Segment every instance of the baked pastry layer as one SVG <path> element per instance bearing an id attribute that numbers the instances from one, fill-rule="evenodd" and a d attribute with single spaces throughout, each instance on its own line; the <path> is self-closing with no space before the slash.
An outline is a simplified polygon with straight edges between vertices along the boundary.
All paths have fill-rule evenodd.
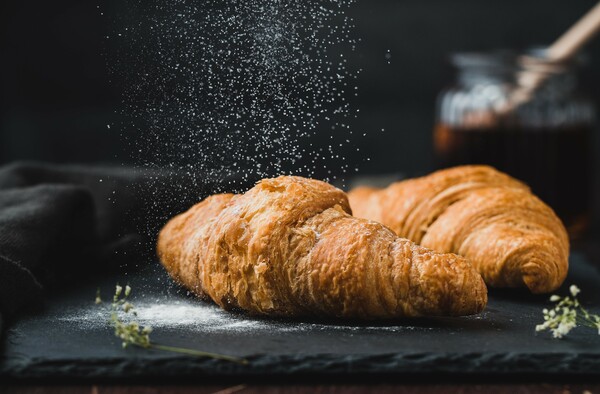
<path id="1" fill-rule="evenodd" d="M 357 188 L 349 193 L 350 202 L 355 216 L 378 221 L 388 226 L 396 233 L 426 247 L 443 252 L 452 252 L 464 256 L 472 262 L 490 287 L 515 287 L 526 286 L 534 293 L 546 293 L 557 289 L 565 280 L 568 269 L 569 241 L 564 226 L 552 209 L 531 193 L 527 186 L 515 179 L 488 166 L 461 166 L 435 172 L 428 176 L 394 183 L 385 189 Z"/>
<path id="2" fill-rule="evenodd" d="M 380 223 L 352 216 L 347 197 L 344 192 L 324 182 L 293 176 L 283 176 L 272 179 L 265 179 L 243 195 L 220 194 L 210 197 L 168 222 L 159 235 L 158 252 L 161 261 L 172 277 L 198 295 L 209 298 L 225 309 L 238 308 L 254 314 L 274 316 L 307 316 L 312 315 L 371 319 L 439 315 L 466 315 L 480 312 L 487 303 L 487 290 L 481 277 L 466 259 L 455 254 L 434 252 L 402 238 Z"/>

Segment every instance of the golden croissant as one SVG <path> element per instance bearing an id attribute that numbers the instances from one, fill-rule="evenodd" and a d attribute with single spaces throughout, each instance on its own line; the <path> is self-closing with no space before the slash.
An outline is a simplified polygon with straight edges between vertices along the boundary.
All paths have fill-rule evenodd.
<path id="1" fill-rule="evenodd" d="M 481 277 L 467 260 L 454 254 L 434 252 L 401 238 L 379 223 L 351 216 L 347 195 L 342 191 L 324 182 L 292 176 L 263 180 L 243 195 L 222 194 L 211 196 L 168 222 L 159 234 L 158 255 L 165 268 L 175 280 L 200 296 L 210 298 L 224 309 L 241 309 L 253 314 L 275 316 L 323 316 L 372 319 L 437 315 L 465 315 L 479 313 L 487 303 L 487 289 Z"/>
<path id="2" fill-rule="evenodd" d="M 438 251 L 455 253 L 464 256 L 472 262 L 490 287 L 515 287 L 526 286 L 532 293 L 546 293 L 556 289 L 564 282 L 568 269 L 569 241 L 564 226 L 553 210 L 531 193 L 526 185 L 488 166 L 462 166 L 436 172 L 428 176 L 395 183 L 384 189 L 358 188 L 349 193 L 350 204 L 356 216 L 378 221 L 388 226 L 398 234 L 424 246 Z"/>

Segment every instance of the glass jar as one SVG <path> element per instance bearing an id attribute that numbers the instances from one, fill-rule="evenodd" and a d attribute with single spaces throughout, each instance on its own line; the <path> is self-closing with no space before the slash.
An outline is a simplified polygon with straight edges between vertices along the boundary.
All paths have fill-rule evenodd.
<path id="1" fill-rule="evenodd" d="M 458 71 L 456 84 L 442 92 L 438 98 L 436 126 L 434 132 L 434 148 L 438 166 L 445 167 L 466 164 L 488 164 L 527 183 L 538 196 L 552 207 L 565 224 L 571 236 L 581 235 L 590 222 L 591 174 L 592 169 L 591 142 L 595 119 L 595 109 L 591 102 L 577 92 L 576 68 L 580 63 L 551 63 L 538 56 L 519 56 L 506 52 L 460 53 L 453 56 L 451 61 Z M 523 80 L 539 82 L 523 97 Z"/>

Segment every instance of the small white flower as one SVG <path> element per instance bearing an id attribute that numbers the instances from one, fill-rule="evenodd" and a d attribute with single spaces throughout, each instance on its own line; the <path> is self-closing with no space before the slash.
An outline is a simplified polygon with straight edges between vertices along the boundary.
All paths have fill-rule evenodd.
<path id="1" fill-rule="evenodd" d="M 553 336 L 556 338 L 561 338 L 568 334 L 572 329 L 573 327 L 574 329 L 575 324 L 571 322 L 561 322 L 556 329 L 553 330 Z"/>
<path id="2" fill-rule="evenodd" d="M 562 298 L 553 294 L 549 301 L 561 301 L 551 310 L 543 309 L 544 324 L 540 324 L 535 327 L 536 332 L 547 330 L 551 331 L 554 338 L 562 338 L 567 335 L 573 329 L 577 327 L 577 321 L 579 313 L 583 314 L 582 324 L 597 330 L 600 336 L 600 316 L 588 312 L 581 306 L 576 297 L 580 293 L 580 289 L 575 285 L 568 287 L 572 297 Z"/>
<path id="3" fill-rule="evenodd" d="M 560 339 L 562 338 L 561 334 L 557 331 L 553 331 L 553 338 Z"/>
<path id="4" fill-rule="evenodd" d="M 571 285 L 569 289 L 570 292 L 573 297 L 575 297 L 580 293 L 580 289 L 575 285 Z"/>

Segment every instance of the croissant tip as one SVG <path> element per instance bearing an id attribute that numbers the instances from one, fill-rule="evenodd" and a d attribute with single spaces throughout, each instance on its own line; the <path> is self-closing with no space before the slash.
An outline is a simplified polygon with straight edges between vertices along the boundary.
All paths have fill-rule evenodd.
<path id="1" fill-rule="evenodd" d="M 562 285 L 563 281 L 556 283 L 555 282 L 549 283 L 548 280 L 535 282 L 527 280 L 532 277 L 524 277 L 525 285 L 529 290 L 533 294 L 548 294 L 558 289 Z"/>
<path id="2" fill-rule="evenodd" d="M 568 258 L 565 256 L 561 258 L 555 256 L 556 252 L 548 251 L 537 258 L 530 258 L 528 262 L 521 267 L 521 273 L 524 286 L 528 288 L 531 293 L 536 294 L 546 294 L 557 290 L 562 284 L 566 278 L 568 271 Z"/>
<path id="3" fill-rule="evenodd" d="M 474 294 L 470 295 L 467 299 L 472 301 L 468 304 L 464 306 L 466 307 L 458 313 L 456 314 L 465 316 L 470 315 L 475 315 L 480 313 L 484 311 L 487 305 L 488 301 L 488 290 L 486 284 L 480 276 L 479 280 L 479 284 L 473 287 Z"/>

